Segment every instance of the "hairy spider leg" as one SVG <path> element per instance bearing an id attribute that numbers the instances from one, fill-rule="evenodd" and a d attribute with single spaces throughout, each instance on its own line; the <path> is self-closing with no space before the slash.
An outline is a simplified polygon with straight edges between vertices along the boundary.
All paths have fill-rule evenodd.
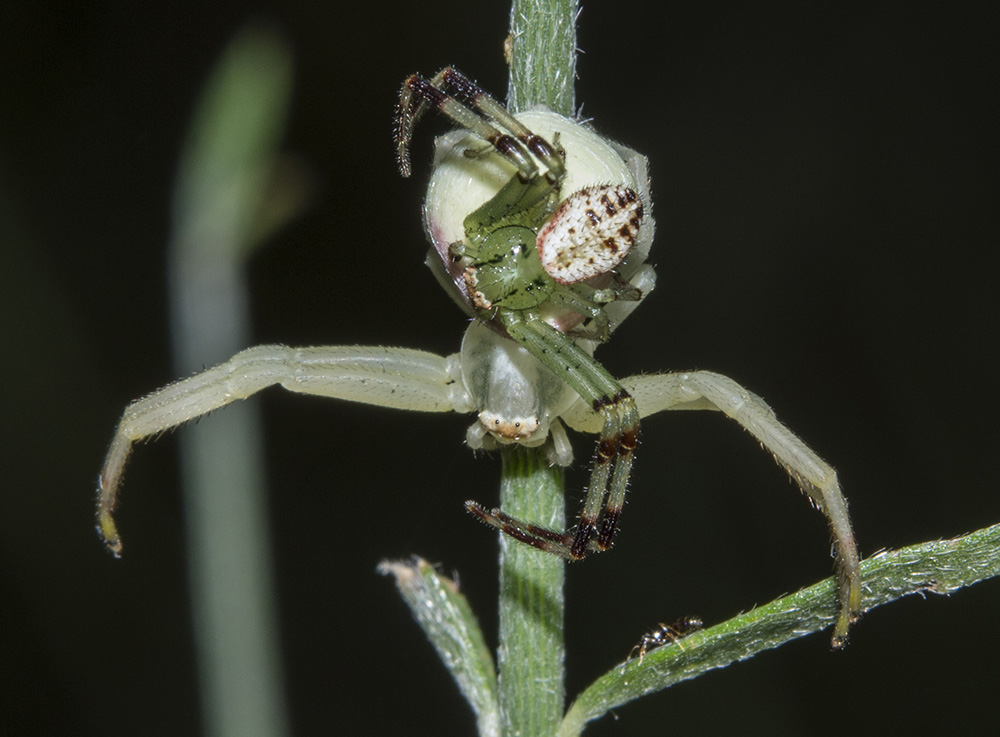
<path id="1" fill-rule="evenodd" d="M 521 123 L 501 104 L 466 76 L 452 67 L 445 67 L 429 80 L 418 74 L 413 74 L 404 81 L 401 89 L 396 121 L 397 159 L 401 176 L 408 177 L 411 173 L 409 146 L 415 124 L 431 105 L 457 124 L 481 137 L 515 164 L 518 170 L 518 178 L 523 182 L 531 181 L 539 173 L 531 153 L 546 165 L 545 177 L 552 184 L 560 183 L 565 174 L 564 156 L 545 139 L 533 133 Z M 483 117 L 477 115 L 465 105 L 471 106 L 482 113 Z M 447 88 L 453 89 L 455 96 L 448 93 Z"/>
<path id="2" fill-rule="evenodd" d="M 598 290 L 584 283 L 565 285 L 563 290 L 555 290 L 549 298 L 550 303 L 560 305 L 589 319 L 590 323 L 585 328 L 576 328 L 571 332 L 577 337 L 588 337 L 603 343 L 608 339 L 610 331 L 610 321 L 604 308 L 609 303 L 619 301 L 640 301 L 643 295 L 642 291 L 622 280 L 616 274 L 612 274 L 613 281 L 611 287 Z"/>
<path id="3" fill-rule="evenodd" d="M 826 516 L 832 536 L 840 607 L 832 638 L 832 646 L 840 649 L 846 642 L 850 625 L 860 617 L 862 606 L 859 553 L 849 517 L 848 507 L 834 469 L 781 422 L 763 399 L 726 376 L 708 371 L 686 372 L 628 377 L 621 382 L 634 394 L 643 418 L 664 410 L 691 410 L 708 409 L 721 411 L 753 435 L 787 472 L 816 508 Z M 563 416 L 568 425 L 576 429 L 581 428 L 580 417 Z"/>
<path id="4" fill-rule="evenodd" d="M 229 360 L 203 372 L 168 385 L 132 403 L 125 409 L 109 449 L 98 481 L 97 528 L 107 547 L 117 558 L 121 554 L 121 543 L 114 520 L 119 488 L 125 466 L 135 442 L 164 432 L 274 385 L 279 385 L 294 392 L 343 399 L 378 406 L 421 411 L 471 411 L 455 388 L 461 384 L 450 360 L 427 352 L 397 348 L 342 346 L 293 348 L 277 345 L 263 345 L 241 351 Z"/>
<path id="5" fill-rule="evenodd" d="M 452 67 L 445 67 L 432 78 L 431 83 L 440 89 L 446 84 L 452 87 L 466 101 L 496 123 L 511 133 L 534 155 L 545 164 L 548 170 L 546 176 L 552 184 L 562 180 L 565 173 L 564 156 L 544 138 L 535 134 L 512 115 L 507 108 L 460 71 Z"/>
<path id="6" fill-rule="evenodd" d="M 487 511 L 474 501 L 465 505 L 478 518 L 512 537 L 544 551 L 574 560 L 583 559 L 590 550 L 606 550 L 611 547 L 624 501 L 639 431 L 639 415 L 633 398 L 608 372 L 569 337 L 537 317 L 522 318 L 514 317 L 505 323 L 508 334 L 551 370 L 561 376 L 605 420 L 596 447 L 591 477 L 575 534 L 557 532 L 515 519 L 497 509 Z"/>

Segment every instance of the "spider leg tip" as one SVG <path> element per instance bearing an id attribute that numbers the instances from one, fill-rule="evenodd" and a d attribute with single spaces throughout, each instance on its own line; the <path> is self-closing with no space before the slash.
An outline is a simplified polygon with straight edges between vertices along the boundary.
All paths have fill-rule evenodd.
<path id="1" fill-rule="evenodd" d="M 477 502 L 469 499 L 465 504 L 466 511 L 473 515 L 482 521 L 493 526 L 497 526 L 492 522 L 491 517 L 497 516 L 498 510 L 487 511 L 484 507 Z"/>
<path id="2" fill-rule="evenodd" d="M 96 528 L 99 536 L 104 543 L 109 552 L 116 558 L 121 558 L 122 544 L 112 514 L 105 510 L 100 510 L 98 514 L 98 521 Z"/>

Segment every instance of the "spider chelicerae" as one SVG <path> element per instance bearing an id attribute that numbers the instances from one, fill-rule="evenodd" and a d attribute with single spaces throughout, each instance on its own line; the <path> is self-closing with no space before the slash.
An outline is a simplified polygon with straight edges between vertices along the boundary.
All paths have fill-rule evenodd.
<path id="1" fill-rule="evenodd" d="M 436 110 L 459 127 L 438 139 L 424 210 L 424 226 L 432 246 L 427 263 L 454 300 L 472 317 L 459 353 L 446 357 L 407 348 L 336 346 L 293 348 L 273 344 L 249 348 L 220 365 L 167 386 L 126 407 L 98 480 L 98 529 L 112 553 L 120 554 L 121 544 L 113 516 L 122 475 L 133 444 L 276 384 L 293 391 L 407 410 L 478 414 L 465 439 L 474 450 L 513 444 L 544 448 L 552 464 L 569 465 L 573 455 L 564 426 L 598 435 L 590 480 L 575 530 L 552 530 L 467 501 L 469 511 L 505 534 L 544 551 L 572 560 L 610 547 L 616 533 L 637 443 L 640 418 L 668 409 L 708 409 L 722 411 L 756 437 L 830 521 L 837 563 L 841 609 L 832 640 L 840 646 L 861 609 L 858 556 L 845 502 L 833 469 L 785 427 L 760 398 L 720 374 L 701 371 L 634 376 L 617 381 L 592 355 L 654 286 L 655 275 L 646 261 L 653 235 L 646 160 L 631 149 L 604 139 L 585 124 L 542 108 L 513 114 L 459 71 L 447 67 L 430 79 L 414 74 L 403 83 L 396 122 L 397 157 L 401 175 L 411 175 L 409 151 L 414 125 L 427 110 Z"/>

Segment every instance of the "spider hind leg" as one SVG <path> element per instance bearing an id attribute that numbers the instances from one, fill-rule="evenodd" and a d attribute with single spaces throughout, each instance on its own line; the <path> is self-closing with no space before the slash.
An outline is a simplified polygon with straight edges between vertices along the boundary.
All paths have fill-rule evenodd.
<path id="1" fill-rule="evenodd" d="M 497 508 L 487 510 L 474 501 L 467 501 L 465 505 L 467 510 L 483 522 L 514 539 L 548 553 L 573 560 L 572 550 L 573 536 L 530 523 L 526 523 L 508 515 Z"/>

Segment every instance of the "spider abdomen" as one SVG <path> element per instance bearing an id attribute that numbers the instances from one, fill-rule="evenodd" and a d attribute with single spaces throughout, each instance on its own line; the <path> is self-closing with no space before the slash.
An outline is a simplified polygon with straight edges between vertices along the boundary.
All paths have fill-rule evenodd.
<path id="1" fill-rule="evenodd" d="M 586 187 L 569 196 L 558 208 L 549 222 L 538 234 L 537 247 L 542 267 L 557 282 L 564 284 L 580 282 L 611 271 L 620 264 L 636 242 L 643 216 L 642 202 L 635 190 L 619 185 Z"/>

